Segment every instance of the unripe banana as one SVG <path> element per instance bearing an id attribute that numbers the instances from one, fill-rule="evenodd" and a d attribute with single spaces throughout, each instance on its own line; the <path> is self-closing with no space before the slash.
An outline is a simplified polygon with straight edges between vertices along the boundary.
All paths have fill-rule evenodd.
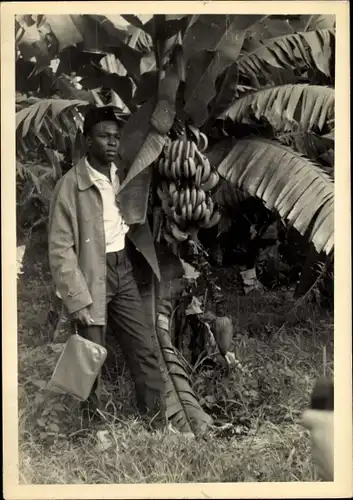
<path id="1" fill-rule="evenodd" d="M 183 163 L 183 169 L 184 177 L 188 179 L 189 177 L 189 164 L 188 160 L 185 160 Z"/>
<path id="2" fill-rule="evenodd" d="M 218 184 L 219 180 L 219 175 L 216 171 L 212 171 L 209 178 L 204 184 L 201 184 L 202 189 L 205 191 L 209 191 L 211 190 Z"/>
<path id="3" fill-rule="evenodd" d="M 199 220 L 201 217 L 203 204 L 199 204 L 195 209 L 193 213 L 193 219 L 195 220 Z"/>
<path id="4" fill-rule="evenodd" d="M 178 157 L 176 164 L 176 173 L 177 179 L 180 179 L 182 176 L 182 162 L 180 158 L 180 162 Z"/>
<path id="5" fill-rule="evenodd" d="M 202 165 L 198 165 L 196 168 L 195 181 L 194 183 L 196 188 L 199 188 L 201 184 L 201 180 L 203 171 L 203 167 Z"/>
<path id="6" fill-rule="evenodd" d="M 197 191 L 195 187 L 194 186 L 191 190 L 191 194 L 190 201 L 193 207 L 193 209 L 194 211 L 196 207 L 197 197 Z"/>
<path id="7" fill-rule="evenodd" d="M 194 141 L 190 141 L 190 145 L 189 158 L 193 159 L 193 161 L 195 157 L 196 145 Z"/>
<path id="8" fill-rule="evenodd" d="M 172 161 L 171 163 L 167 157 L 165 160 L 164 158 L 163 168 L 164 176 L 169 179 L 171 178 L 171 171 Z"/>
<path id="9" fill-rule="evenodd" d="M 193 159 L 189 157 L 188 159 L 189 171 L 190 177 L 191 177 L 195 176 L 196 172 L 196 165 Z"/>
<path id="10" fill-rule="evenodd" d="M 211 166 L 209 161 L 206 157 L 204 160 L 204 169 L 203 174 L 201 180 L 201 184 L 206 182 L 209 179 L 211 171 Z"/>
<path id="11" fill-rule="evenodd" d="M 179 191 L 179 196 L 178 203 L 181 210 L 185 204 L 184 205 L 185 196 L 185 192 L 183 189 Z"/>
<path id="12" fill-rule="evenodd" d="M 201 206 L 201 213 L 200 217 L 201 219 L 205 217 L 206 215 L 207 210 L 208 210 L 205 202 L 206 201 L 202 202 L 200 206 Z"/>
<path id="13" fill-rule="evenodd" d="M 215 211 L 212 216 L 206 224 L 206 221 L 203 225 L 204 228 L 210 228 L 217 224 L 220 220 L 221 218 L 221 214 L 219 211 Z"/>
<path id="14" fill-rule="evenodd" d="M 202 203 L 206 201 L 206 194 L 202 189 L 198 189 L 197 192 L 197 205 Z"/>
<path id="15" fill-rule="evenodd" d="M 208 140 L 207 136 L 203 133 L 200 133 L 200 141 L 198 147 L 201 152 L 206 150 L 208 146 Z"/>
<path id="16" fill-rule="evenodd" d="M 183 159 L 184 161 L 188 159 L 190 155 L 191 140 L 190 142 L 189 139 L 186 143 L 184 150 L 184 154 Z"/>
<path id="17" fill-rule="evenodd" d="M 207 225 L 209 221 L 211 216 L 211 212 L 210 212 L 209 208 L 206 207 L 204 211 L 204 215 L 203 220 L 204 218 L 202 225 L 202 227 L 205 227 L 206 223 Z"/>
<path id="18" fill-rule="evenodd" d="M 179 140 L 178 143 L 177 154 L 177 158 L 180 157 L 182 161 L 183 157 L 183 152 L 185 144 L 185 141 L 181 140 Z"/>
<path id="19" fill-rule="evenodd" d="M 174 160 L 171 165 L 170 171 L 170 175 L 172 179 L 176 180 L 177 179 L 176 168 L 176 163 Z"/>
<path id="20" fill-rule="evenodd" d="M 173 236 L 178 242 L 182 242 L 188 239 L 188 234 L 180 230 L 177 226 L 177 225 L 171 222 L 170 225 L 170 229 Z"/>
<path id="21" fill-rule="evenodd" d="M 197 193 L 196 204 L 197 206 L 201 204 L 202 204 L 203 200 L 204 201 L 203 197 L 203 193 L 204 193 L 201 189 L 197 189 Z"/>
<path id="22" fill-rule="evenodd" d="M 182 220 L 186 220 L 187 218 L 187 206 L 185 205 L 184 204 L 181 208 L 181 216 Z"/>
<path id="23" fill-rule="evenodd" d="M 189 205 L 191 197 L 191 195 L 189 187 L 186 187 L 185 190 L 185 202 L 184 200 L 185 205 Z"/>
<path id="24" fill-rule="evenodd" d="M 205 162 L 205 158 L 198 149 L 197 147 L 195 150 L 195 161 L 196 163 L 201 165 L 204 166 Z"/>
<path id="25" fill-rule="evenodd" d="M 177 140 L 172 142 L 170 154 L 170 159 L 171 161 L 175 161 L 178 155 L 178 153 L 179 141 Z"/>
<path id="26" fill-rule="evenodd" d="M 178 207 L 177 206 L 179 199 L 179 193 L 176 189 L 172 194 L 172 203 L 174 207 Z"/>

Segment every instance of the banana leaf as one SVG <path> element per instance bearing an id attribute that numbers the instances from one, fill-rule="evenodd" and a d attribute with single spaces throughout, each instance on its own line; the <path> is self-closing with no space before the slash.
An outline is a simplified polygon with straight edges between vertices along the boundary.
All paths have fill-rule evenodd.
<path id="1" fill-rule="evenodd" d="M 335 29 L 331 28 L 325 28 L 312 31 L 294 33 L 272 38 L 262 41 L 257 41 L 250 39 L 245 40 L 241 53 L 236 62 L 240 74 L 251 79 L 253 86 L 258 86 L 258 82 L 261 77 L 269 83 L 284 83 L 283 77 L 286 75 L 282 70 L 291 70 L 296 72 L 314 68 L 326 75 L 333 78 L 332 69 L 332 61 L 335 55 Z M 280 77 L 282 81 L 278 80 Z"/>
<path id="2" fill-rule="evenodd" d="M 142 105 L 129 119 L 123 128 L 119 148 L 119 154 L 126 167 L 126 176 L 121 186 L 119 194 L 121 201 L 127 207 L 127 224 L 140 224 L 146 221 L 147 208 L 151 178 L 151 164 L 157 159 L 161 152 L 165 141 L 165 136 L 158 133 L 150 123 L 150 120 L 156 103 L 152 100 Z"/>
<path id="3" fill-rule="evenodd" d="M 315 85 L 301 84 L 294 85 L 285 85 L 262 89 L 244 95 L 236 100 L 229 108 L 226 112 L 222 113 L 221 118 L 229 117 L 231 120 L 241 122 L 244 118 L 246 119 L 252 114 L 259 120 L 264 117 L 271 125 L 275 130 L 284 132 L 297 130 L 308 131 L 314 128 L 320 130 L 329 122 L 333 122 L 334 116 L 335 94 L 334 89 L 327 87 Z"/>
<path id="4" fill-rule="evenodd" d="M 334 214 L 333 210 L 334 196 L 334 183 L 331 177 L 325 173 L 321 167 L 312 161 L 288 147 L 277 142 L 261 138 L 249 138 L 236 141 L 225 141 L 212 148 L 218 151 L 212 155 L 214 159 L 218 159 L 218 172 L 231 187 L 239 188 L 251 195 L 260 198 L 268 209 L 277 211 L 281 217 L 298 230 L 302 235 L 306 234 L 319 253 L 323 251 L 329 255 L 333 249 L 334 243 Z"/>

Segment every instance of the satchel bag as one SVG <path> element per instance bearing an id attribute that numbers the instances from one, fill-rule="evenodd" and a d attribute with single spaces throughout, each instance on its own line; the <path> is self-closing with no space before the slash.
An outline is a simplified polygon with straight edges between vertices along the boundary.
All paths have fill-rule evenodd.
<path id="1" fill-rule="evenodd" d="M 66 343 L 54 370 L 52 377 L 49 383 L 48 388 L 58 389 L 68 394 L 81 401 L 85 401 L 88 397 L 92 389 L 94 383 L 107 356 L 107 350 L 102 346 L 84 338 L 76 333 L 70 336 Z"/>

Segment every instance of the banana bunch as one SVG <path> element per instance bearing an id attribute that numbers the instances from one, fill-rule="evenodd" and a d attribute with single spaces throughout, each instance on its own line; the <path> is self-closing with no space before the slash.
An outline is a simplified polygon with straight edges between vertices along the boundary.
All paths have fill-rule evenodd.
<path id="1" fill-rule="evenodd" d="M 187 126 L 189 130 L 189 137 L 185 136 L 167 143 L 158 162 L 158 170 L 162 180 L 157 189 L 157 193 L 161 201 L 162 208 L 166 216 L 166 220 L 164 228 L 164 236 L 167 242 L 173 243 L 186 241 L 192 232 L 201 227 L 210 228 L 219 222 L 221 215 L 215 208 L 210 192 L 219 183 L 219 175 L 211 166 L 207 157 L 201 153 L 208 147 L 207 137 L 195 127 Z"/>

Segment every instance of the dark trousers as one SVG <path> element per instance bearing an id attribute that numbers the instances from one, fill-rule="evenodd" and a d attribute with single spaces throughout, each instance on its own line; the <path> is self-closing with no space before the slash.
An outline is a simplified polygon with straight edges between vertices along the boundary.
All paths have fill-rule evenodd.
<path id="1" fill-rule="evenodd" d="M 164 382 L 159 364 L 158 356 L 152 340 L 152 335 L 145 318 L 145 313 L 136 282 L 132 272 L 132 265 L 126 253 L 123 249 L 119 252 L 107 254 L 106 283 L 107 322 L 113 333 L 117 338 L 128 365 L 135 385 L 140 412 L 147 418 L 154 421 L 155 426 L 165 425 Z M 78 333 L 86 338 L 102 345 L 105 343 L 105 327 L 101 326 L 78 327 Z M 92 389 L 99 397 L 99 378 Z"/>

